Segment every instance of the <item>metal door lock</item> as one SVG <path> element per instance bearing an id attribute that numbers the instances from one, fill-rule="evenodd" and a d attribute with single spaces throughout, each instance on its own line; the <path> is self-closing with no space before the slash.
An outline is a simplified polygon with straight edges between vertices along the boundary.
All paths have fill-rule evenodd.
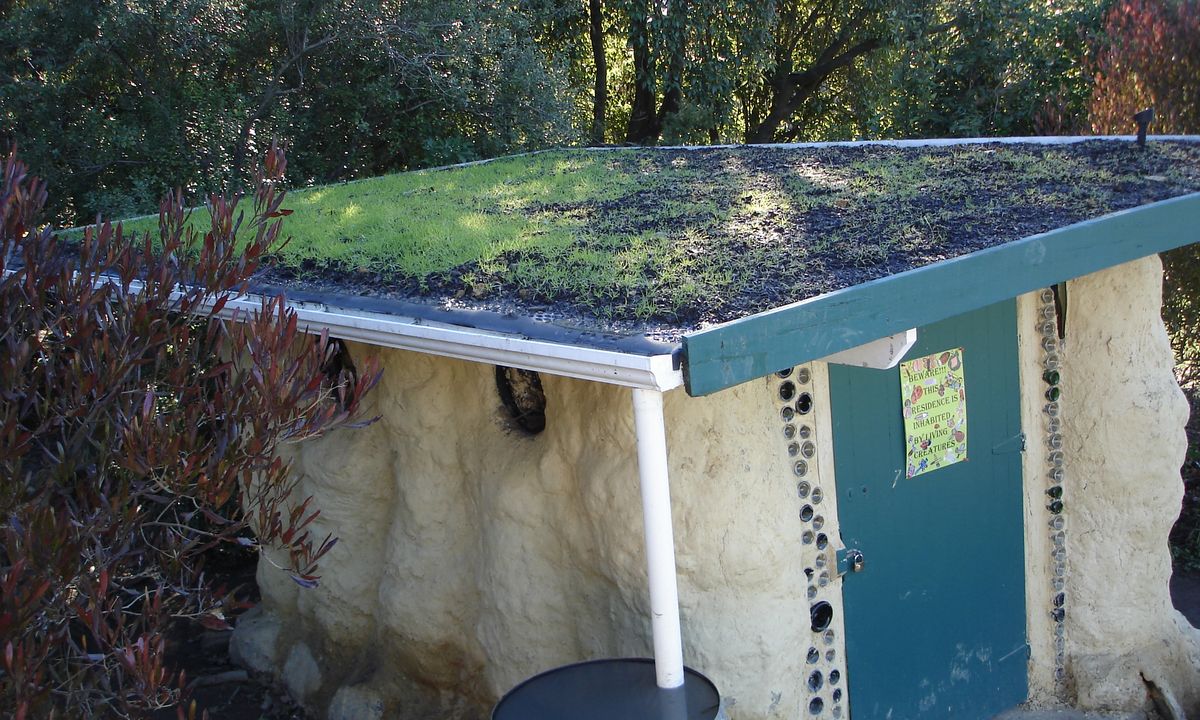
<path id="1" fill-rule="evenodd" d="M 865 556 L 860 550 L 851 548 L 837 551 L 837 567 L 838 577 L 850 572 L 855 573 L 863 571 L 865 564 Z"/>

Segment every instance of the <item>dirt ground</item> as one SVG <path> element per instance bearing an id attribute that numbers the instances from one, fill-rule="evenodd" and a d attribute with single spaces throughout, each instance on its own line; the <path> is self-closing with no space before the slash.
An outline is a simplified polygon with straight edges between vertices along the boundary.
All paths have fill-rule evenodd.
<path id="1" fill-rule="evenodd" d="M 192 697 L 197 707 L 197 718 L 201 718 L 201 711 L 207 711 L 211 720 L 305 720 L 311 716 L 290 699 L 285 689 L 265 678 L 252 676 L 234 664 L 228 653 L 230 631 L 203 630 L 185 639 L 176 650 L 194 688 Z M 154 720 L 176 720 L 174 709 L 158 715 Z"/>
<path id="2" fill-rule="evenodd" d="M 192 621 L 181 621 L 168 645 L 171 667 L 185 671 L 196 707 L 195 719 L 199 720 L 206 710 L 210 720 L 306 720 L 311 716 L 290 699 L 285 689 L 266 678 L 252 676 L 234 663 L 229 654 L 230 631 L 207 629 Z M 255 579 L 256 557 L 253 553 L 234 551 L 209 564 L 209 569 L 221 584 L 235 589 L 236 598 L 250 604 L 258 602 L 259 594 Z M 177 710 L 172 708 L 154 715 L 152 720 L 177 720 Z"/>

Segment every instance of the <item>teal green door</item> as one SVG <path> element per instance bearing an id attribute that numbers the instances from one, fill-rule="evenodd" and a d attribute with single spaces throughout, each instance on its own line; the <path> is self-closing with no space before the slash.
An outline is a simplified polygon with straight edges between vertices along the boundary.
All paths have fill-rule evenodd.
<path id="1" fill-rule="evenodd" d="M 1026 640 L 1021 454 L 1015 302 L 1011 300 L 918 329 L 918 343 L 905 358 L 914 359 L 961 347 L 967 421 L 967 460 L 906 479 L 899 371 L 829 366 L 841 535 L 847 548 L 860 550 L 865 560 L 861 571 L 843 575 L 849 708 L 851 720 L 982 720 L 1026 700 L 1028 646 Z"/>

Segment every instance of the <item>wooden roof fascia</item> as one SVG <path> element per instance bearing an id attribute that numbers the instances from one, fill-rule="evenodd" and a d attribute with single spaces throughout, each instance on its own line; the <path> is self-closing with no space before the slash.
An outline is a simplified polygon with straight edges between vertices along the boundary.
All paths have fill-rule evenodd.
<path id="1" fill-rule="evenodd" d="M 1194 193 L 1093 219 L 876 280 L 687 334 L 683 339 L 683 368 L 688 395 L 702 396 L 893 334 L 966 312 L 1132 260 L 1200 241 L 1200 193 Z"/>

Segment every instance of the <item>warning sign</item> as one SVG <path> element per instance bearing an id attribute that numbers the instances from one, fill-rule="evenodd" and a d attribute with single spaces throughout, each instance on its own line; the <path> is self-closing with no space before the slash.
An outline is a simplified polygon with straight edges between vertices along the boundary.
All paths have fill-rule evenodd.
<path id="1" fill-rule="evenodd" d="M 967 420 L 962 347 L 900 363 L 900 372 L 906 452 L 906 477 L 911 478 L 967 459 Z"/>

